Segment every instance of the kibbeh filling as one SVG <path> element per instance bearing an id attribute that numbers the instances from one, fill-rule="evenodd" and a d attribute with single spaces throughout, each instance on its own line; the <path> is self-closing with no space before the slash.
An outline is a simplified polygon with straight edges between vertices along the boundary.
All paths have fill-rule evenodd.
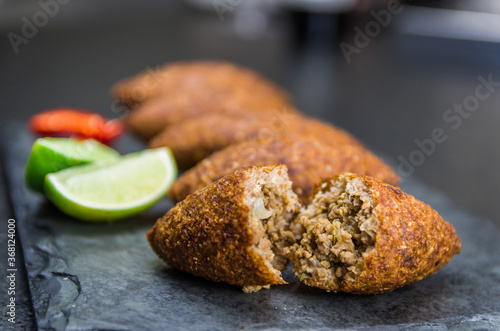
<path id="1" fill-rule="evenodd" d="M 363 254 L 368 252 L 375 247 L 376 234 L 380 227 L 380 223 L 374 211 L 374 201 L 360 178 L 354 179 L 348 182 L 345 178 L 338 178 L 326 191 L 327 183 L 323 183 L 321 191 L 317 193 L 311 204 L 300 213 L 291 227 L 299 230 L 294 234 L 302 239 L 284 251 L 292 262 L 294 274 L 305 284 L 336 291 L 341 288 L 342 282 L 355 279 L 364 269 L 364 261 Z"/>
<path id="2" fill-rule="evenodd" d="M 290 221 L 298 211 L 300 206 L 298 199 L 291 189 L 291 182 L 282 178 L 278 171 L 273 171 L 259 175 L 259 177 L 248 181 L 248 185 L 246 190 L 247 194 L 245 201 L 250 210 L 250 218 L 249 222 L 250 228 L 254 235 L 254 244 L 250 249 L 256 252 L 265 259 L 267 267 L 277 275 L 281 275 L 280 271 L 286 269 L 289 260 L 284 256 L 284 250 L 295 243 L 296 239 L 293 233 L 290 229 Z M 243 289 L 247 292 L 252 292 L 262 288 L 257 286 L 248 286 Z"/>

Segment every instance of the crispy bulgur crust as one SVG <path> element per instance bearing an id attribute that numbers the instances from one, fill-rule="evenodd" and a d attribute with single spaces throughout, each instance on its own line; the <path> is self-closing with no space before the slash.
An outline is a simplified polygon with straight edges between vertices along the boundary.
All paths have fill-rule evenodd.
<path id="1" fill-rule="evenodd" d="M 233 91 L 237 89 L 244 90 L 251 94 L 274 96 L 278 97 L 285 101 L 290 99 L 288 94 L 264 77 L 252 70 L 227 62 L 222 61 L 201 60 L 197 61 L 184 61 L 168 63 L 159 68 L 149 68 L 135 76 L 120 81 L 111 88 L 111 95 L 123 103 L 131 105 L 137 104 L 160 95 L 174 95 L 178 90 L 193 91 L 206 89 L 213 91 Z"/>
<path id="2" fill-rule="evenodd" d="M 288 174 L 293 183 L 293 189 L 302 201 L 307 201 L 313 187 L 322 177 L 330 177 L 345 171 L 349 171 L 360 174 L 373 176 L 383 181 L 397 185 L 400 181 L 397 173 L 367 149 L 361 146 L 349 145 L 337 147 L 332 147 L 315 138 L 301 136 L 286 134 L 260 138 L 231 145 L 211 155 L 179 177 L 170 190 L 169 195 L 173 201 L 181 201 L 189 194 L 243 167 L 279 164 L 285 164 L 288 168 Z"/>
<path id="3" fill-rule="evenodd" d="M 111 90 L 112 96 L 121 102 L 133 108 L 124 119 L 125 123 L 129 129 L 144 139 L 148 140 L 167 126 L 188 118 L 211 112 L 221 112 L 226 114 L 247 112 L 262 112 L 274 109 L 285 109 L 290 108 L 290 99 L 289 95 L 270 81 L 253 71 L 227 62 L 209 61 L 193 61 L 191 62 L 177 62 L 168 64 L 159 69 L 148 69 L 134 77 L 123 80 L 114 85 Z"/>
<path id="4" fill-rule="evenodd" d="M 150 245 L 160 258 L 172 267 L 215 281 L 221 281 L 242 286 L 247 293 L 270 285 L 287 283 L 281 278 L 280 271 L 287 266 L 275 256 L 282 247 L 276 246 L 271 250 L 270 245 L 275 245 L 270 239 L 283 231 L 277 232 L 276 227 L 286 227 L 295 213 L 299 210 L 298 199 L 291 189 L 291 184 L 286 173 L 286 166 L 251 167 L 240 170 L 194 193 L 178 204 L 156 223 L 146 236 Z M 256 188 L 260 192 L 266 185 L 278 187 L 276 192 L 281 192 L 279 199 L 273 200 L 274 206 L 282 219 L 280 224 L 276 223 L 264 225 L 275 234 L 264 240 L 262 226 L 256 228 L 255 223 L 269 216 L 261 203 L 259 208 L 251 207 Z M 266 215 L 258 216 L 263 210 Z M 273 208 L 272 203 L 266 208 Z"/>
<path id="5" fill-rule="evenodd" d="M 202 116 L 191 118 L 181 122 L 174 126 L 169 126 L 151 140 L 149 146 L 153 148 L 167 146 L 172 150 L 180 169 L 188 169 L 212 153 L 229 145 L 251 139 L 267 137 L 292 131 L 298 135 L 316 138 L 321 140 L 326 144 L 333 146 L 349 145 L 362 146 L 361 142 L 347 132 L 326 122 L 288 112 L 271 111 L 264 113 L 230 115 L 211 113 Z"/>
<path id="6" fill-rule="evenodd" d="M 319 197 L 318 193 L 325 193 L 340 182 L 357 183 L 362 183 L 365 188 L 370 199 L 374 214 L 377 218 L 379 226 L 375 239 L 375 245 L 367 249 L 362 254 L 364 261 L 362 272 L 355 277 L 344 278 L 342 282 L 320 280 L 303 276 L 297 256 L 290 255 L 296 274 L 306 285 L 319 287 L 327 290 L 340 291 L 358 294 L 377 294 L 387 292 L 418 281 L 437 271 L 450 261 L 451 257 L 460 252 L 461 242 L 457 236 L 454 227 L 441 218 L 439 214 L 429 206 L 397 188 L 371 177 L 358 176 L 351 173 L 345 173 L 335 177 L 324 180 L 315 187 L 313 196 Z M 305 213 L 309 218 L 311 210 L 303 210 L 297 217 L 299 221 Z M 316 208 L 314 200 L 307 208 Z"/>
<path id="7" fill-rule="evenodd" d="M 196 117 L 210 113 L 218 113 L 226 115 L 237 114 L 253 114 L 266 113 L 270 111 L 283 113 L 288 112 L 298 112 L 289 106 L 280 96 L 264 95 L 256 93 L 251 93 L 248 90 L 236 89 L 225 91 L 215 91 L 209 88 L 204 88 L 195 90 L 179 89 L 174 92 L 149 99 L 139 105 L 126 116 L 124 120 L 129 129 L 144 139 L 149 139 L 160 132 L 167 127 L 187 119 Z"/>

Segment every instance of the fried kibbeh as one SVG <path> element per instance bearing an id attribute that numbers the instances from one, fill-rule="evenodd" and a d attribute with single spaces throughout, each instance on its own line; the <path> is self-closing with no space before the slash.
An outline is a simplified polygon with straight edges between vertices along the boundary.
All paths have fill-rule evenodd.
<path id="1" fill-rule="evenodd" d="M 247 94 L 251 94 L 282 99 L 287 104 L 289 99 L 288 94 L 266 78 L 252 70 L 228 62 L 218 61 L 185 61 L 168 63 L 157 69 L 149 68 L 135 76 L 120 81 L 112 87 L 111 94 L 114 98 L 125 104 L 132 106 L 161 95 L 169 95 L 173 96 L 181 90 L 192 92 L 199 90 L 206 90 L 214 92 L 231 92 L 237 90 L 246 91 Z"/>
<path id="2" fill-rule="evenodd" d="M 288 261 L 281 255 L 284 249 L 294 243 L 295 239 L 289 227 L 289 223 L 300 207 L 297 197 L 291 188 L 291 183 L 287 175 L 286 165 L 264 167 L 251 167 L 239 170 L 202 189 L 195 192 L 173 208 L 163 217 L 159 219 L 147 235 L 150 245 L 159 257 L 172 267 L 213 281 L 224 282 L 241 286 L 245 292 L 252 292 L 274 284 L 285 284 L 280 271 L 285 269 Z"/>
<path id="3" fill-rule="evenodd" d="M 278 112 L 277 111 L 260 114 L 249 114 L 229 116 L 224 114 L 212 113 L 206 115 L 185 120 L 174 126 L 167 127 L 150 141 L 149 146 L 153 148 L 166 146 L 171 149 L 180 168 L 186 170 L 214 152 L 232 144 L 260 137 L 265 137 L 292 131 L 298 135 L 312 137 L 323 140 L 325 144 L 333 146 L 349 145 L 362 146 L 360 141 L 344 130 L 322 121 L 292 113 Z"/>
<path id="4" fill-rule="evenodd" d="M 158 97 L 150 99 L 139 105 L 133 110 L 128 113 L 124 120 L 127 127 L 137 135 L 147 140 L 173 124 L 177 124 L 186 119 L 193 118 L 211 113 L 218 113 L 226 115 L 245 114 L 262 114 L 270 112 L 289 113 L 298 113 L 298 111 L 292 108 L 279 97 L 268 96 L 264 96 L 244 90 L 237 90 L 229 92 L 225 92 L 213 91 L 209 89 L 200 89 L 196 90 L 179 90 L 174 93 L 162 95 Z"/>
<path id="5" fill-rule="evenodd" d="M 293 189 L 302 201 L 307 201 L 313 187 L 321 178 L 333 176 L 346 171 L 364 175 L 370 175 L 386 182 L 397 185 L 400 181 L 397 173 L 371 152 L 362 146 L 349 145 L 333 147 L 315 138 L 288 134 L 284 134 L 263 138 L 258 138 L 231 145 L 209 156 L 178 178 L 169 191 L 169 197 L 174 201 L 180 201 L 193 192 L 241 168 L 251 166 L 261 166 L 277 164 L 285 164 L 288 168 L 288 174 L 293 183 Z"/>
<path id="6" fill-rule="evenodd" d="M 311 204 L 301 211 L 290 227 L 295 230 L 300 229 L 299 233 L 293 233 L 302 238 L 285 251 L 287 257 L 291 259 L 293 272 L 306 285 L 320 288 L 330 291 L 338 291 L 359 294 L 381 294 L 418 281 L 432 274 L 447 264 L 454 255 L 460 253 L 461 243 L 453 226 L 442 219 L 440 215 L 429 206 L 397 188 L 371 177 L 360 176 L 350 173 L 345 173 L 324 180 L 315 187 Z"/>

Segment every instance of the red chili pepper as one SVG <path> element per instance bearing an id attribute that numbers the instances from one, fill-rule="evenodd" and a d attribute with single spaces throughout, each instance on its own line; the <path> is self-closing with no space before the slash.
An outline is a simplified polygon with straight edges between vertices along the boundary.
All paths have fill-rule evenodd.
<path id="1" fill-rule="evenodd" d="M 56 136 L 74 136 L 81 139 L 93 138 L 104 143 L 109 143 L 124 132 L 124 127 L 121 121 L 117 119 L 113 120 L 108 120 L 99 114 L 91 112 L 68 108 L 62 108 L 45 111 L 34 116 L 30 120 L 29 125 L 32 131 L 41 135 Z"/>

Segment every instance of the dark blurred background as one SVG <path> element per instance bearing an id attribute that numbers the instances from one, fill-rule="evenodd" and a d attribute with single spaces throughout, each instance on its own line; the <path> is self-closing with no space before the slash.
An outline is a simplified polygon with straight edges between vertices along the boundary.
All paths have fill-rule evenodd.
<path id="1" fill-rule="evenodd" d="M 288 90 L 294 97 L 297 106 L 305 113 L 324 119 L 347 129 L 364 141 L 369 147 L 388 158 L 403 176 L 414 176 L 450 197 L 458 207 L 500 225 L 500 210 L 495 206 L 500 193 L 500 153 L 497 143 L 500 138 L 500 2 L 495 0 L 461 1 L 280 0 L 98 1 L 44 0 L 40 1 L 0 0 L 0 121 L 4 127 L 12 120 L 26 122 L 31 115 L 48 108 L 67 106 L 97 111 L 110 118 L 123 116 L 124 112 L 108 95 L 109 87 L 118 80 L 169 61 L 210 58 L 232 61 L 258 70 Z M 5 220 L 13 214 L 4 198 L 0 209 Z"/>
<path id="2" fill-rule="evenodd" d="M 500 192 L 500 175 L 497 170 L 500 158 L 496 143 L 500 137 L 500 91 L 494 91 L 473 110 L 443 118 L 446 112 L 475 93 L 480 77 L 500 82 L 500 3 L 493 0 L 471 1 L 375 1 L 337 0 L 333 1 L 269 0 L 110 1 L 45 0 L 41 1 L 3 0 L 0 4 L 0 119 L 5 126 L 8 120 L 26 121 L 32 114 L 52 107 L 69 106 L 99 111 L 108 117 L 121 117 L 122 111 L 108 96 L 109 87 L 117 80 L 169 61 L 204 58 L 222 59 L 236 62 L 260 71 L 290 91 L 300 109 L 307 113 L 330 121 L 347 129 L 365 141 L 367 145 L 393 159 L 396 166 L 407 160 L 414 169 L 403 166 L 403 172 L 415 176 L 451 197 L 457 204 L 473 213 L 500 223 L 500 213 L 495 204 Z M 425 144 L 436 128 L 444 130 L 448 140 L 436 144 L 434 152 L 423 158 L 415 139 Z"/>

